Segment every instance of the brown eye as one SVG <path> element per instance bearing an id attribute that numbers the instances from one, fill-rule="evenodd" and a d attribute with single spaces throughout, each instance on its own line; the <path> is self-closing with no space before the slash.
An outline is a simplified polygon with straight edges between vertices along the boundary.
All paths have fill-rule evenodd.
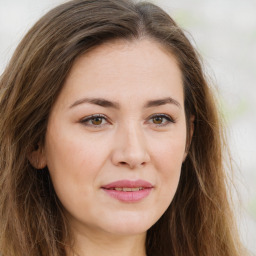
<path id="1" fill-rule="evenodd" d="M 97 115 L 94 115 L 87 117 L 81 120 L 80 122 L 84 125 L 90 127 L 99 128 L 105 125 L 109 124 L 109 122 L 108 122 L 106 117 L 105 116 Z"/>
<path id="2" fill-rule="evenodd" d="M 154 115 L 150 117 L 148 122 L 156 126 L 157 127 L 167 126 L 171 123 L 175 123 L 175 122 L 171 116 L 164 114 L 158 114 Z"/>
<path id="3" fill-rule="evenodd" d="M 101 117 L 95 117 L 91 119 L 91 122 L 92 124 L 98 126 L 96 125 L 101 125 L 103 121 L 103 118 Z"/>
<path id="4" fill-rule="evenodd" d="M 153 118 L 152 119 L 153 123 L 156 124 L 162 124 L 163 122 L 163 117 L 161 116 L 157 116 Z"/>

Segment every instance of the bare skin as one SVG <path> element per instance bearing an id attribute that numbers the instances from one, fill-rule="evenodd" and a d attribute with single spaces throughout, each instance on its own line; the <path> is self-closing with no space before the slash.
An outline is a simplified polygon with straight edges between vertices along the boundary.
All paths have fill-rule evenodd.
<path id="1" fill-rule="evenodd" d="M 100 46 L 78 59 L 75 63 L 51 112 L 47 129 L 45 145 L 40 154 L 35 156 L 39 161 L 40 166 L 48 166 L 54 188 L 66 212 L 74 238 L 74 248 L 68 250 L 68 256 L 116 256 L 146 256 L 145 246 L 146 232 L 162 215 L 171 203 L 178 185 L 182 163 L 186 156 L 186 126 L 183 89 L 181 72 L 173 56 L 156 43 L 146 39 L 131 42 L 117 41 Z M 105 185 L 120 180 L 143 180 L 151 184 L 150 193 L 140 200 L 128 202 L 114 198 L 108 194 Z"/>

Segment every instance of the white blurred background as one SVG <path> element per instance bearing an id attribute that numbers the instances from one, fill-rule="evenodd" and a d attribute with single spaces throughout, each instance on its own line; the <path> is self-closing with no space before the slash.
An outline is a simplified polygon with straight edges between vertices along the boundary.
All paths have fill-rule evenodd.
<path id="1" fill-rule="evenodd" d="M 240 227 L 243 241 L 252 253 L 256 255 L 256 152 L 255 148 L 256 144 L 256 0 L 157 0 L 151 1 L 163 7 L 177 22 L 183 28 L 191 34 L 198 50 L 201 54 L 214 83 L 218 86 L 220 93 L 220 100 L 222 104 L 222 110 L 228 123 L 231 150 L 236 164 L 236 175 L 239 181 L 239 190 L 242 200 L 242 215 L 240 221 Z M 18 43 L 32 25 L 44 14 L 53 7 L 66 1 L 60 0 L 0 0 L 0 74 L 2 73 Z"/>

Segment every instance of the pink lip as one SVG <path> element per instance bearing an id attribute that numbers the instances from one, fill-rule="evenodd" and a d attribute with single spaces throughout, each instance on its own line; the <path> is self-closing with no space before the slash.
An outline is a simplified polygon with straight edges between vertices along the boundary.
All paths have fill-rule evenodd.
<path id="1" fill-rule="evenodd" d="M 103 186 L 101 188 L 110 196 L 121 201 L 126 202 L 136 202 L 148 196 L 153 188 L 152 184 L 146 181 L 142 180 L 137 180 L 133 181 L 129 180 L 119 180 Z M 135 191 L 122 191 L 116 190 L 113 188 L 142 188 L 141 190 Z"/>

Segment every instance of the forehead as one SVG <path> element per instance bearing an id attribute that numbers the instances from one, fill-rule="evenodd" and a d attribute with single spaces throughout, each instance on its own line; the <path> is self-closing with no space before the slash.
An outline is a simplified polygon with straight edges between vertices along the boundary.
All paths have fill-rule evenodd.
<path id="1" fill-rule="evenodd" d="M 146 97 L 152 98 L 153 97 L 176 96 L 179 100 L 183 100 L 183 96 L 182 75 L 176 60 L 174 56 L 162 46 L 159 43 L 146 39 L 141 40 L 125 41 L 120 40 L 104 44 L 79 57 L 74 63 L 70 73 L 67 78 L 62 93 L 68 98 L 80 96 L 94 97 L 96 93 L 98 97 L 112 97 L 121 99 L 129 97 L 134 100 L 141 100 Z"/>

